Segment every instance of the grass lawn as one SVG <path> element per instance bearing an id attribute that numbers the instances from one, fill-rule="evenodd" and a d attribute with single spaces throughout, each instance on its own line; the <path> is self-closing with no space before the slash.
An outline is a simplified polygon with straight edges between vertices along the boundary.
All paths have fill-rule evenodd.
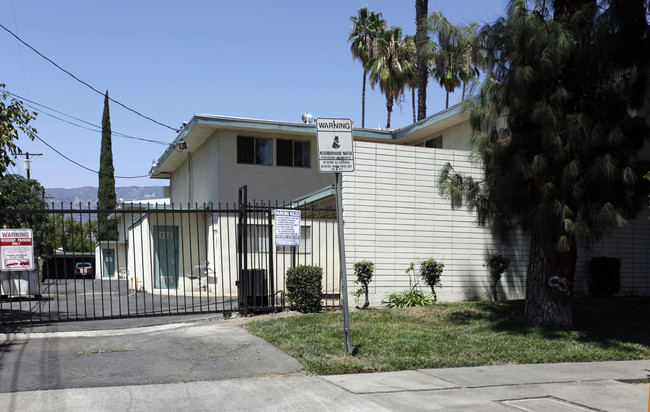
<path id="1" fill-rule="evenodd" d="M 355 356 L 345 358 L 341 313 L 323 313 L 254 321 L 245 326 L 248 331 L 268 341 L 286 353 L 298 359 L 310 374 L 336 374 L 446 367 L 512 364 L 650 359 L 650 298 L 574 299 L 574 331 L 557 331 L 530 324 L 523 319 L 523 301 L 449 303 L 426 307 L 356 311 L 350 314 L 352 342 Z"/>

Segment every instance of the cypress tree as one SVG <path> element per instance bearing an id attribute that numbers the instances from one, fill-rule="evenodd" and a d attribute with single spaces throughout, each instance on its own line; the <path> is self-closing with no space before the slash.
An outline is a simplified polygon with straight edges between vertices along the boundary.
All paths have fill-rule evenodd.
<path id="1" fill-rule="evenodd" d="M 102 134 L 100 158 L 98 193 L 98 209 L 103 210 L 115 209 L 117 205 L 112 150 L 111 132 L 108 91 L 106 91 L 104 102 L 104 108 L 102 122 Z M 108 214 L 104 213 L 98 213 L 98 240 L 117 240 L 117 222 L 113 220 L 109 220 Z"/>

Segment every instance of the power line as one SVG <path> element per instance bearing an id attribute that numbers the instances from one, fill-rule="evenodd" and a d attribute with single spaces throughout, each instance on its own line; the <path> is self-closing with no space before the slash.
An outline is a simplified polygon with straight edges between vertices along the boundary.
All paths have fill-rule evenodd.
<path id="1" fill-rule="evenodd" d="M 51 145 L 39 137 L 38 135 L 34 134 L 35 138 L 37 139 L 47 146 L 62 157 L 72 163 L 86 170 L 94 173 L 99 175 L 99 171 L 92 169 L 81 164 L 75 161 L 62 153 L 56 149 Z M 149 174 L 145 175 L 139 176 L 114 176 L 115 178 L 128 179 L 133 179 L 140 178 L 149 177 Z"/>
<path id="2" fill-rule="evenodd" d="M 41 111 L 41 113 L 56 119 L 74 126 L 95 132 L 101 132 L 101 127 L 92 123 L 60 111 L 10 92 L 5 90 L 6 93 L 23 101 L 28 102 L 40 107 L 68 117 L 96 128 L 92 129 L 72 122 L 42 111 L 38 108 L 25 103 L 25 105 L 35 110 Z M 169 143 L 157 140 L 147 139 L 129 135 L 115 131 L 112 131 L 112 135 L 114 136 L 137 140 L 169 146 Z"/>
<path id="3" fill-rule="evenodd" d="M 49 62 L 57 68 L 67 74 L 71 77 L 92 90 L 99 94 L 103 96 L 105 94 L 100 91 L 84 81 L 80 79 L 70 72 L 63 68 L 47 57 L 41 53 L 10 30 L 1 24 L 0 23 L 0 28 L 5 30 L 19 41 L 37 54 L 41 57 Z M 141 117 L 142 117 L 157 124 L 170 129 L 178 133 L 178 129 L 158 121 L 139 112 L 129 107 L 114 99 L 109 97 L 109 100 L 130 111 Z"/>

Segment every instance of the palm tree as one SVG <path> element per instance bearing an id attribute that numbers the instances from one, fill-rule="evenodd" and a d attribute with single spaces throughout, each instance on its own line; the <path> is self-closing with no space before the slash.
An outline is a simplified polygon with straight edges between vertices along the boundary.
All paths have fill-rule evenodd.
<path id="1" fill-rule="evenodd" d="M 381 36 L 377 38 L 373 52 L 373 56 L 367 65 L 370 72 L 370 78 L 372 86 L 379 84 L 381 90 L 386 96 L 387 118 L 386 128 L 390 128 L 390 124 L 392 109 L 395 100 L 399 98 L 402 94 L 409 78 L 416 69 L 415 65 L 409 57 L 408 48 L 402 36 L 401 28 L 397 27 L 393 27 L 383 32 Z"/>
<path id="2" fill-rule="evenodd" d="M 483 49 L 480 45 L 477 31 L 479 24 L 474 22 L 469 25 L 459 27 L 460 41 L 459 77 L 462 83 L 462 95 L 461 100 L 464 101 L 465 94 L 467 85 L 477 80 L 481 69 L 485 68 L 485 55 Z"/>
<path id="3" fill-rule="evenodd" d="M 428 62 L 431 42 L 427 34 L 427 30 L 428 0 L 415 0 L 416 14 L 416 32 L 415 39 L 417 67 L 418 108 L 418 116 L 417 121 L 426 118 L 426 91 L 429 72 L 429 66 Z"/>
<path id="4" fill-rule="evenodd" d="M 462 100 L 464 100 L 466 86 L 477 79 L 484 64 L 485 57 L 479 43 L 477 31 L 479 24 L 474 22 L 466 26 L 456 26 L 449 22 L 438 10 L 429 17 L 429 30 L 435 34 L 437 39 L 437 50 L 433 55 L 434 68 L 432 74 L 446 91 L 446 109 L 449 105 L 449 94 L 462 84 Z"/>
<path id="5" fill-rule="evenodd" d="M 419 80 L 419 75 L 416 44 L 415 37 L 407 34 L 404 38 L 405 45 L 407 50 L 408 57 L 416 67 L 416 69 L 407 73 L 406 81 L 407 85 L 411 90 L 411 96 L 413 112 L 413 123 L 417 122 L 416 121 L 416 116 L 415 93 L 416 88 L 418 88 Z M 424 75 L 428 78 L 428 72 Z M 418 106 L 418 112 L 419 110 L 419 104 Z"/>
<path id="6" fill-rule="evenodd" d="M 365 128 L 365 97 L 367 70 L 368 63 L 372 57 L 372 53 L 374 48 L 373 44 L 380 35 L 386 29 L 387 25 L 381 14 L 374 11 L 369 12 L 367 7 L 363 7 L 358 10 L 358 15 L 350 18 L 353 24 L 350 29 L 350 33 L 348 39 L 351 43 L 351 50 L 353 58 L 361 60 L 363 68 L 362 108 L 362 128 Z"/>
<path id="7" fill-rule="evenodd" d="M 459 74 L 459 68 L 461 64 L 460 36 L 458 28 L 452 24 L 444 17 L 440 11 L 435 11 L 429 18 L 429 30 L 436 35 L 438 48 L 433 57 L 434 65 L 432 74 L 446 91 L 446 109 L 449 105 L 449 94 L 453 92 L 457 87 L 461 85 L 461 80 Z"/>

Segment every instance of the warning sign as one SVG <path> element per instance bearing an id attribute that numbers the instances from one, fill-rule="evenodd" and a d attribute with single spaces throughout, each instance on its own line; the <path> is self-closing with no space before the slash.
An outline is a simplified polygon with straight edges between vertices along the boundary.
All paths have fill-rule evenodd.
<path id="1" fill-rule="evenodd" d="M 0 270 L 5 271 L 21 271 L 34 270 L 33 234 L 31 229 L 0 229 Z"/>
<path id="2" fill-rule="evenodd" d="M 319 172 L 343 172 L 354 171 L 353 135 L 351 119 L 321 118 L 316 119 L 317 129 L 319 168 Z"/>

